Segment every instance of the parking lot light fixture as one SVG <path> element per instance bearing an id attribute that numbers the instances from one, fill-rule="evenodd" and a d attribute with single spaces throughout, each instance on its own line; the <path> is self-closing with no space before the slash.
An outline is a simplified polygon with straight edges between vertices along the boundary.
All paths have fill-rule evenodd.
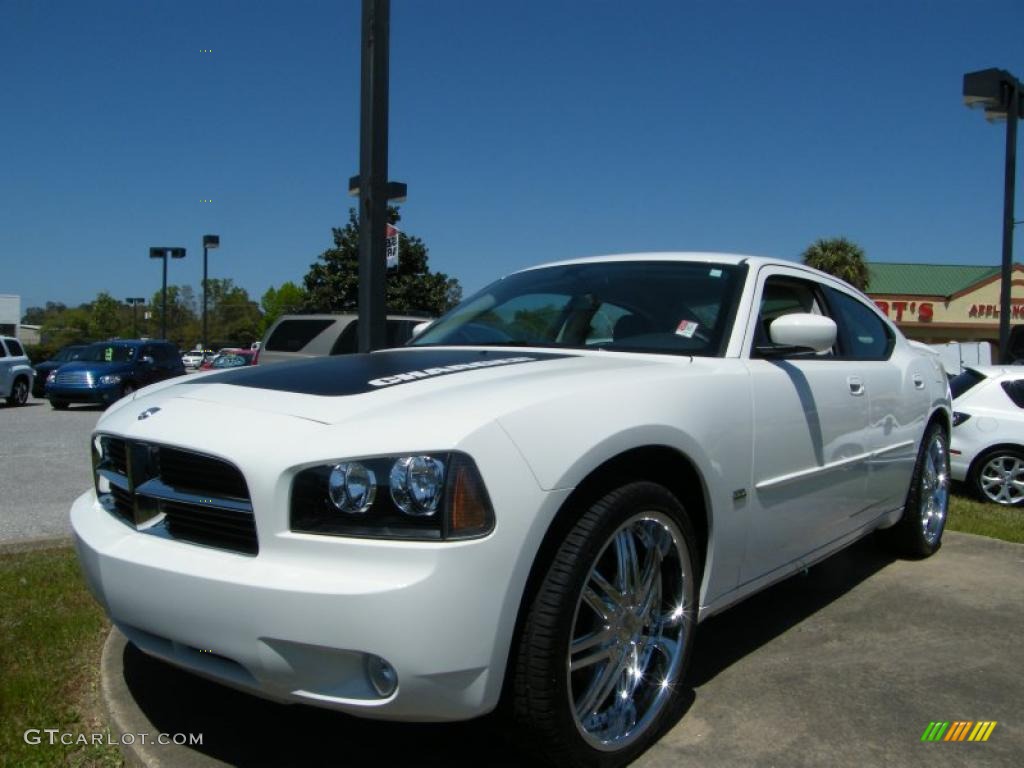
<path id="1" fill-rule="evenodd" d="M 1010 355 L 1009 344 L 1011 307 L 1010 302 L 1014 222 L 1014 208 L 1017 124 L 1024 115 L 1024 98 L 1020 81 L 1006 70 L 993 68 L 965 74 L 963 80 L 963 96 L 965 104 L 971 108 L 983 108 L 985 117 L 990 122 L 1007 120 L 1004 180 L 1004 206 L 1002 236 L 1001 286 L 1000 301 L 1000 356 L 1003 362 L 1009 362 Z"/>
<path id="2" fill-rule="evenodd" d="M 202 304 L 202 345 L 205 350 L 208 346 L 207 303 L 208 287 L 207 280 L 208 276 L 207 269 L 208 250 L 219 248 L 220 240 L 219 235 L 208 234 L 203 236 L 202 242 L 203 248 L 203 276 L 202 289 L 203 293 Z"/>
<path id="3" fill-rule="evenodd" d="M 161 319 L 161 339 L 166 339 L 167 335 L 167 262 L 168 256 L 178 259 L 186 257 L 186 249 L 178 247 L 150 247 L 149 252 L 150 258 L 159 259 L 163 259 L 162 296 Z"/>

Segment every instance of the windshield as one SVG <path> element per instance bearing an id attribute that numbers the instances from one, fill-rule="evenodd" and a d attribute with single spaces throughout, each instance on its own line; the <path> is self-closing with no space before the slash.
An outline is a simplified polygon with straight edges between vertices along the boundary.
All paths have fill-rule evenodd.
<path id="1" fill-rule="evenodd" d="M 136 347 L 120 344 L 102 344 L 94 344 L 86 348 L 79 359 L 88 362 L 128 362 L 134 360 L 136 355 Z"/>
<path id="2" fill-rule="evenodd" d="M 74 361 L 80 358 L 84 350 L 84 347 L 68 347 L 61 350 L 55 355 L 53 359 L 60 362 Z"/>
<path id="3" fill-rule="evenodd" d="M 412 346 L 447 345 L 524 346 L 561 347 L 713 356 L 722 354 L 735 313 L 735 307 L 746 266 L 678 261 L 623 261 L 576 264 L 528 270 L 499 280 L 454 308 L 411 342 Z"/>

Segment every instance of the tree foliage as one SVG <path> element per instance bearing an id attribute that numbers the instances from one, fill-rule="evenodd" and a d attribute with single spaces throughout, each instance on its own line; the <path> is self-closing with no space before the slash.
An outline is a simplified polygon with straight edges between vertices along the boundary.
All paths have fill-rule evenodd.
<path id="1" fill-rule="evenodd" d="M 386 281 L 386 304 L 389 311 L 396 312 L 420 311 L 440 315 L 461 300 L 462 291 L 458 280 L 440 272 L 432 272 L 428 265 L 428 250 L 420 238 L 400 233 L 400 256 L 398 266 L 387 270 Z M 356 311 L 358 306 L 359 224 L 355 209 L 350 209 L 348 222 L 343 228 L 332 228 L 334 247 L 323 252 L 311 266 L 304 279 L 306 293 L 305 308 L 312 311 Z M 401 220 L 397 207 L 388 207 L 388 220 L 394 226 Z"/>
<path id="2" fill-rule="evenodd" d="M 868 285 L 869 274 L 863 249 L 848 239 L 842 238 L 818 239 L 801 254 L 803 263 L 839 278 L 863 291 Z"/>
<path id="3" fill-rule="evenodd" d="M 263 310 L 263 321 L 261 331 L 265 332 L 280 315 L 301 311 L 304 307 L 307 299 L 306 291 L 291 281 L 287 281 L 276 289 L 272 286 L 262 295 L 260 304 Z"/>

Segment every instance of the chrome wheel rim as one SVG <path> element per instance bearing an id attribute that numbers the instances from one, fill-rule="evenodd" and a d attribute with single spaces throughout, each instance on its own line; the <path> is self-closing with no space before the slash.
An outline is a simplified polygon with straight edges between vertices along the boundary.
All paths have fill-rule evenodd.
<path id="1" fill-rule="evenodd" d="M 633 516 L 610 537 L 590 567 L 574 612 L 567 662 L 569 704 L 578 730 L 588 744 L 603 751 L 620 750 L 633 742 L 653 724 L 668 702 L 681 673 L 688 627 L 694 616 L 687 596 L 691 569 L 686 544 L 676 524 L 665 513 L 647 512 Z"/>
<path id="2" fill-rule="evenodd" d="M 982 493 L 990 500 L 996 503 L 1007 505 L 1015 505 L 1020 503 L 1024 497 L 1024 461 L 1012 455 L 1003 454 L 995 456 L 986 462 L 979 475 L 979 483 Z"/>
<path id="3" fill-rule="evenodd" d="M 20 381 L 15 385 L 15 391 L 14 396 L 15 402 L 19 405 L 23 405 L 27 402 L 28 392 L 28 386 L 24 382 Z"/>
<path id="4" fill-rule="evenodd" d="M 924 464 L 922 468 L 920 503 L 920 516 L 924 537 L 929 545 L 934 545 L 941 535 L 945 524 L 948 508 L 950 478 L 949 463 L 949 456 L 944 438 L 940 433 L 936 433 L 927 447 Z"/>

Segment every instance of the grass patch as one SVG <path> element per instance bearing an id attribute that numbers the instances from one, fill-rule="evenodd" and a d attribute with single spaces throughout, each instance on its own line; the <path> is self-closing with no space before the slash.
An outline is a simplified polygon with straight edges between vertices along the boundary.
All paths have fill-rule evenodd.
<path id="1" fill-rule="evenodd" d="M 980 502 L 963 494 L 965 489 L 955 489 L 960 492 L 950 496 L 949 513 L 947 521 L 947 529 L 991 537 L 1017 543 L 1024 543 L 1024 508 L 1011 508 L 1000 505 Z"/>
<path id="2" fill-rule="evenodd" d="M 74 735 L 106 732 L 99 689 L 99 658 L 109 625 L 103 613 L 89 593 L 81 577 L 73 548 L 61 548 L 0 555 L 0 724 L 0 766 L 118 766 L 123 764 L 117 746 L 49 745 L 47 733 L 39 746 L 24 743 L 25 730 L 53 728 Z"/>

